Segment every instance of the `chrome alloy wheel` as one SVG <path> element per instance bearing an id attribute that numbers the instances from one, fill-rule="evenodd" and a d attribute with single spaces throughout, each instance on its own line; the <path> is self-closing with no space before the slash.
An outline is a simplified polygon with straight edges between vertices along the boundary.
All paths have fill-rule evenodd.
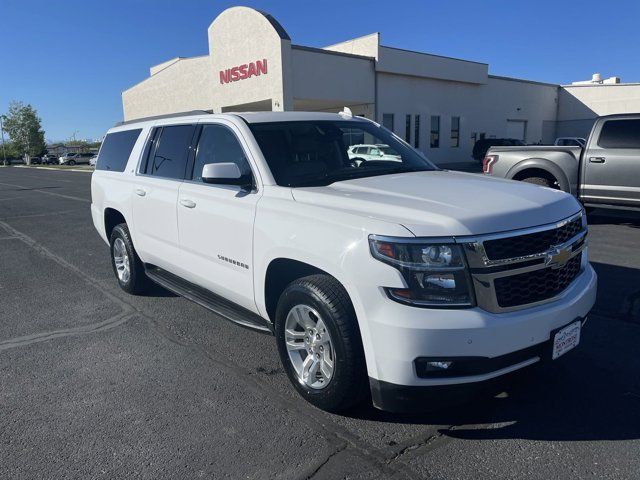
<path id="1" fill-rule="evenodd" d="M 294 306 L 289 312 L 285 321 L 285 341 L 288 355 L 300 383 L 310 388 L 318 390 L 327 387 L 333 375 L 335 362 L 335 352 L 328 329 L 317 311 L 308 305 L 300 304 Z"/>
<path id="2" fill-rule="evenodd" d="M 113 245 L 113 256 L 117 274 L 118 278 L 121 282 L 126 284 L 129 280 L 130 276 L 130 262 L 129 258 L 124 241 L 120 238 L 116 238 Z"/>

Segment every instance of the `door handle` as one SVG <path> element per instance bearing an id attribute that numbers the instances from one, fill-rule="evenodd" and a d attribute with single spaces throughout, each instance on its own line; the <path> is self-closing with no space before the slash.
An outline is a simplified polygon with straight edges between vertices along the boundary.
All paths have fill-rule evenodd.
<path id="1" fill-rule="evenodd" d="M 189 199 L 180 199 L 180 204 L 185 207 L 188 208 L 194 208 L 196 205 L 197 204 L 193 201 Z"/>
<path id="2" fill-rule="evenodd" d="M 137 195 L 142 197 L 146 195 L 147 191 L 141 188 L 137 188 L 134 190 Z"/>
<path id="3" fill-rule="evenodd" d="M 590 163 L 605 163 L 605 158 L 603 157 L 590 157 L 589 160 Z"/>

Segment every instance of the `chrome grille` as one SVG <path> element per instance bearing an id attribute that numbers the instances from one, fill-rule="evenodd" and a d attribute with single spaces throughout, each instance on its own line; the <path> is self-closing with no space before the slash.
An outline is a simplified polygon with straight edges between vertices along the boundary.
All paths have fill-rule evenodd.
<path id="1" fill-rule="evenodd" d="M 465 243 L 465 250 L 471 273 L 478 306 L 488 311 L 499 313 L 530 307 L 552 301 L 561 295 L 580 274 L 582 262 L 582 252 L 587 245 L 586 237 L 587 233 L 585 218 L 581 213 L 554 224 L 519 231 L 458 240 Z"/>
<path id="2" fill-rule="evenodd" d="M 577 218 L 558 228 L 517 236 L 484 241 L 484 248 L 488 259 L 493 260 L 500 260 L 526 256 L 538 253 L 543 252 L 554 246 L 563 244 L 582 230 L 582 218 Z"/>

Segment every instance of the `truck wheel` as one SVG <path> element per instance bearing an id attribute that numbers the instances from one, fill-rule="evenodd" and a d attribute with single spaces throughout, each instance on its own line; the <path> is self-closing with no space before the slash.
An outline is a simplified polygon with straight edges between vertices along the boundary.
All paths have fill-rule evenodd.
<path id="1" fill-rule="evenodd" d="M 362 402 L 368 393 L 368 386 L 364 353 L 356 317 L 347 293 L 338 281 L 327 275 L 312 275 L 294 281 L 288 285 L 278 301 L 275 326 L 277 344 L 282 363 L 290 380 L 301 396 L 318 408 L 334 412 L 343 411 Z"/>
<path id="2" fill-rule="evenodd" d="M 146 276 L 143 265 L 136 252 L 133 246 L 127 224 L 123 223 L 114 227 L 110 237 L 110 243 L 111 261 L 114 273 L 121 288 L 128 293 L 136 295 L 144 293 L 148 288 L 150 281 Z"/>
<path id="3" fill-rule="evenodd" d="M 521 181 L 545 187 L 551 188 L 558 189 L 559 187 L 557 183 L 552 181 L 547 178 L 541 177 L 529 177 L 521 179 Z"/>

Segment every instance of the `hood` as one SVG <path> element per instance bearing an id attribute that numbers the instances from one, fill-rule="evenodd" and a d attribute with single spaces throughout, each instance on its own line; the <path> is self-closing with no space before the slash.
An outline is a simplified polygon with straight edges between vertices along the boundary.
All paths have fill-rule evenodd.
<path id="1" fill-rule="evenodd" d="M 403 225 L 416 236 L 456 236 L 494 233 L 542 225 L 559 221 L 580 211 L 580 205 L 572 196 L 563 192 L 530 184 L 476 174 L 444 171 L 429 171 L 372 177 L 339 182 L 323 187 L 293 188 L 293 195 L 296 201 L 324 207 L 379 220 Z"/>

